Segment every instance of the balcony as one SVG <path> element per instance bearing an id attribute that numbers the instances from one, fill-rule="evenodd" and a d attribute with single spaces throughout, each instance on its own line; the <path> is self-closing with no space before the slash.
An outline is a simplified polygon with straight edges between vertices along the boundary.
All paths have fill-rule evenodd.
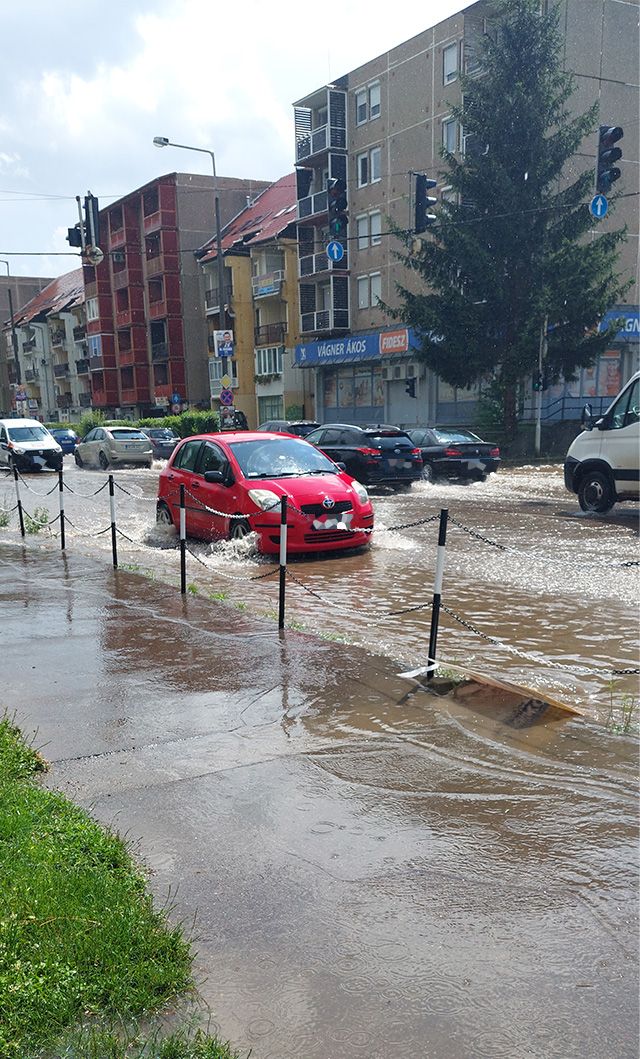
<path id="1" fill-rule="evenodd" d="M 100 389 L 94 389 L 91 396 L 91 404 L 95 407 L 106 407 L 108 403 L 106 390 Z"/>
<path id="2" fill-rule="evenodd" d="M 113 289 L 117 290 L 125 288 L 130 285 L 130 275 L 129 268 L 126 267 L 113 272 Z"/>
<path id="3" fill-rule="evenodd" d="M 64 378 L 69 376 L 69 363 L 63 363 L 61 364 L 55 364 L 53 368 L 54 378 Z"/>
<path id="4" fill-rule="evenodd" d="M 165 263 L 164 256 L 161 252 L 146 258 L 146 275 L 149 277 L 163 273 L 165 270 Z"/>
<path id="5" fill-rule="evenodd" d="M 153 344 L 151 347 L 151 358 L 153 363 L 157 363 L 167 361 L 169 358 L 169 347 L 167 342 Z"/>
<path id="6" fill-rule="evenodd" d="M 90 371 L 99 371 L 103 370 L 104 364 L 102 355 L 96 355 L 89 358 L 89 365 Z"/>
<path id="7" fill-rule="evenodd" d="M 79 375 L 83 375 L 89 373 L 89 359 L 81 359 L 76 361 L 76 373 Z"/>
<path id="8" fill-rule="evenodd" d="M 303 219 L 322 214 L 326 214 L 328 210 L 328 192 L 325 190 L 310 196 L 303 198 L 298 201 L 298 219 Z"/>
<path id="9" fill-rule="evenodd" d="M 73 337 L 75 341 L 79 341 L 84 339 L 86 335 L 86 329 L 85 325 L 79 325 L 73 328 Z"/>
<path id="10" fill-rule="evenodd" d="M 39 369 L 35 368 L 25 369 L 25 382 L 33 382 L 39 378 Z"/>
<path id="11" fill-rule="evenodd" d="M 164 298 L 154 301 L 149 301 L 149 318 L 152 319 L 164 318 L 167 314 L 166 302 Z"/>
<path id="12" fill-rule="evenodd" d="M 91 407 L 91 393 L 80 393 L 78 398 L 79 402 L 79 406 L 85 408 Z"/>
<path id="13" fill-rule="evenodd" d="M 56 396 L 56 406 L 60 409 L 69 409 L 72 405 L 72 395 L 69 393 L 65 393 Z"/>
<path id="14" fill-rule="evenodd" d="M 18 381 L 15 361 L 9 361 L 7 364 L 8 374 L 8 378 L 10 383 L 14 384 Z"/>
<path id="15" fill-rule="evenodd" d="M 284 270 L 279 270 L 272 272 L 252 277 L 252 292 L 254 298 L 260 298 L 280 294 L 284 277 Z"/>
<path id="16" fill-rule="evenodd" d="M 271 346 L 284 344 L 284 339 L 287 329 L 287 322 L 278 322 L 276 323 L 262 325 L 254 329 L 254 346 Z"/>
<path id="17" fill-rule="evenodd" d="M 124 245 L 126 241 L 126 232 L 124 226 L 110 231 L 110 249 L 112 250 L 120 247 Z"/>
<path id="18" fill-rule="evenodd" d="M 207 312 L 218 312 L 220 308 L 219 290 L 218 286 L 215 286 L 205 292 L 205 303 Z M 226 306 L 231 304 L 232 294 L 231 284 L 225 283 L 223 289 L 225 302 Z"/>
<path id="19" fill-rule="evenodd" d="M 65 328 L 59 328 L 61 329 L 52 330 L 50 335 L 51 341 L 53 347 L 65 345 Z"/>
<path id="20" fill-rule="evenodd" d="M 139 396 L 139 391 L 134 387 L 132 388 L 123 388 L 121 391 L 121 403 L 124 405 L 133 405 L 138 403 L 138 400 L 146 400 L 145 395 Z"/>
<path id="21" fill-rule="evenodd" d="M 329 149 L 346 150 L 346 128 L 336 125 L 323 125 L 298 139 L 296 146 L 296 161 L 300 162 L 302 160 L 321 153 Z"/>
<path id="22" fill-rule="evenodd" d="M 30 339 L 22 343 L 22 348 L 24 353 L 27 354 L 35 350 L 37 346 L 35 339 Z"/>
<path id="23" fill-rule="evenodd" d="M 302 256 L 299 260 L 299 275 L 302 277 L 319 274 L 329 271 L 348 271 L 348 253 L 346 249 L 343 258 L 339 261 L 334 261 L 328 258 L 326 252 L 321 252 Z"/>
<path id="24" fill-rule="evenodd" d="M 326 332 L 336 330 L 348 330 L 349 326 L 349 312 L 345 309 L 336 309 L 332 310 L 324 310 L 302 314 L 301 319 L 301 333 L 307 333 Z"/>

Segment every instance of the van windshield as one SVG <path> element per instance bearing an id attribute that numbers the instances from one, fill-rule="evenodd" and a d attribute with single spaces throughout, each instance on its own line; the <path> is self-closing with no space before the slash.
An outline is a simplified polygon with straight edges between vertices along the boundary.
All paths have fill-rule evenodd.
<path id="1" fill-rule="evenodd" d="M 10 440 L 15 441 L 39 441 L 51 438 L 49 432 L 43 427 L 34 425 L 32 426 L 8 427 L 7 430 Z"/>

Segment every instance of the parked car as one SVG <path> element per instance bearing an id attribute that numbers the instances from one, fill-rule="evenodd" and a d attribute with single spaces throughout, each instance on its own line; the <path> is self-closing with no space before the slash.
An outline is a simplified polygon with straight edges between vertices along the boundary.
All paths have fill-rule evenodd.
<path id="1" fill-rule="evenodd" d="M 408 433 L 394 426 L 361 427 L 347 424 L 327 424 L 307 435 L 307 441 L 319 448 L 331 459 L 344 465 L 348 473 L 367 485 L 387 485 L 395 489 L 410 486 L 412 482 L 420 479 L 422 472 L 422 460 L 420 451 L 411 440 Z"/>
<path id="2" fill-rule="evenodd" d="M 140 465 L 150 468 L 152 464 L 153 454 L 150 440 L 140 429 L 117 426 L 111 427 L 95 427 L 76 445 L 75 459 L 77 466 L 97 466 L 105 470 L 112 466 L 119 466 L 127 464 Z"/>
<path id="3" fill-rule="evenodd" d="M 319 422 L 304 420 L 289 421 L 283 420 L 274 420 L 263 423 L 258 427 L 258 431 L 277 432 L 289 433 L 297 436 L 304 437 L 320 426 Z"/>
<path id="4" fill-rule="evenodd" d="M 422 478 L 429 481 L 439 477 L 484 481 L 490 473 L 497 471 L 501 461 L 499 447 L 494 443 L 484 442 L 475 434 L 465 429 L 432 427 L 434 428 L 416 428 L 409 431 L 409 435 L 414 443 L 420 450 L 423 462 Z"/>
<path id="5" fill-rule="evenodd" d="M 141 429 L 143 434 L 145 434 L 150 440 L 154 458 L 159 459 L 168 459 L 178 443 L 180 439 L 173 431 L 168 428 L 162 428 L 146 427 Z"/>
<path id="6" fill-rule="evenodd" d="M 287 547 L 289 553 L 321 552 L 368 546 L 374 522 L 373 510 L 366 489 L 305 440 L 301 438 L 266 432 L 226 432 L 192 437 L 182 440 L 159 477 L 157 509 L 158 522 L 178 527 L 180 523 L 180 485 L 185 487 L 185 518 L 187 535 L 207 540 L 242 538 L 252 531 L 258 533 L 260 551 L 277 555 L 280 543 L 281 497 L 286 496 L 289 501 Z"/>
<path id="7" fill-rule="evenodd" d="M 38 471 L 48 469 L 58 471 L 62 468 L 63 460 L 62 448 L 47 429 L 38 420 L 14 418 L 0 420 L 0 464 L 10 468 L 15 467 L 19 472 Z"/>
<path id="8" fill-rule="evenodd" d="M 78 440 L 78 436 L 74 430 L 70 428 L 61 428 L 51 428 L 50 432 L 61 448 L 64 454 L 73 454 Z"/>
<path id="9" fill-rule="evenodd" d="M 586 512 L 607 513 L 617 501 L 631 500 L 637 502 L 640 497 L 640 372 L 637 372 L 625 385 L 602 417 L 593 417 L 590 405 L 586 405 L 583 414 L 583 430 L 569 447 L 564 465 L 565 488 L 577 494 L 581 509 Z"/>

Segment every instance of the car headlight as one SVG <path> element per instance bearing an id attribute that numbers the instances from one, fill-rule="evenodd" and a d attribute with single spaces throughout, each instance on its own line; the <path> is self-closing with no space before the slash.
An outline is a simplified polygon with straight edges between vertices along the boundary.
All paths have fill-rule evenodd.
<path id="1" fill-rule="evenodd" d="M 17 455 L 23 455 L 27 452 L 24 448 L 14 445 L 11 447 L 13 452 Z"/>
<path id="2" fill-rule="evenodd" d="M 264 511 L 271 511 L 280 507 L 280 498 L 273 491 L 265 489 L 251 489 L 248 493 L 251 500 L 260 508 Z"/>
<path id="3" fill-rule="evenodd" d="M 358 497 L 361 503 L 367 503 L 369 500 L 369 496 L 367 491 L 365 487 L 358 481 L 354 480 L 351 484 L 351 487 Z"/>

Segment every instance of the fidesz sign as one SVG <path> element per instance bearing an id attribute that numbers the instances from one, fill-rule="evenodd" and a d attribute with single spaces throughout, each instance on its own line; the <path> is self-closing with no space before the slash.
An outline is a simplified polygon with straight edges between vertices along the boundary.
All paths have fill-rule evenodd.
<path id="1" fill-rule="evenodd" d="M 408 327 L 370 334 L 353 335 L 339 339 L 334 339 L 295 346 L 295 363 L 300 367 L 352 362 L 362 360 L 374 360 L 381 356 L 406 353 L 418 344 L 415 340 L 413 330 Z"/>
<path id="2" fill-rule="evenodd" d="M 600 324 L 599 329 L 601 331 L 608 329 L 614 322 L 619 321 L 623 324 L 613 340 L 617 342 L 623 341 L 632 342 L 637 342 L 640 337 L 640 312 L 627 309 L 611 310 L 605 313 Z"/>

